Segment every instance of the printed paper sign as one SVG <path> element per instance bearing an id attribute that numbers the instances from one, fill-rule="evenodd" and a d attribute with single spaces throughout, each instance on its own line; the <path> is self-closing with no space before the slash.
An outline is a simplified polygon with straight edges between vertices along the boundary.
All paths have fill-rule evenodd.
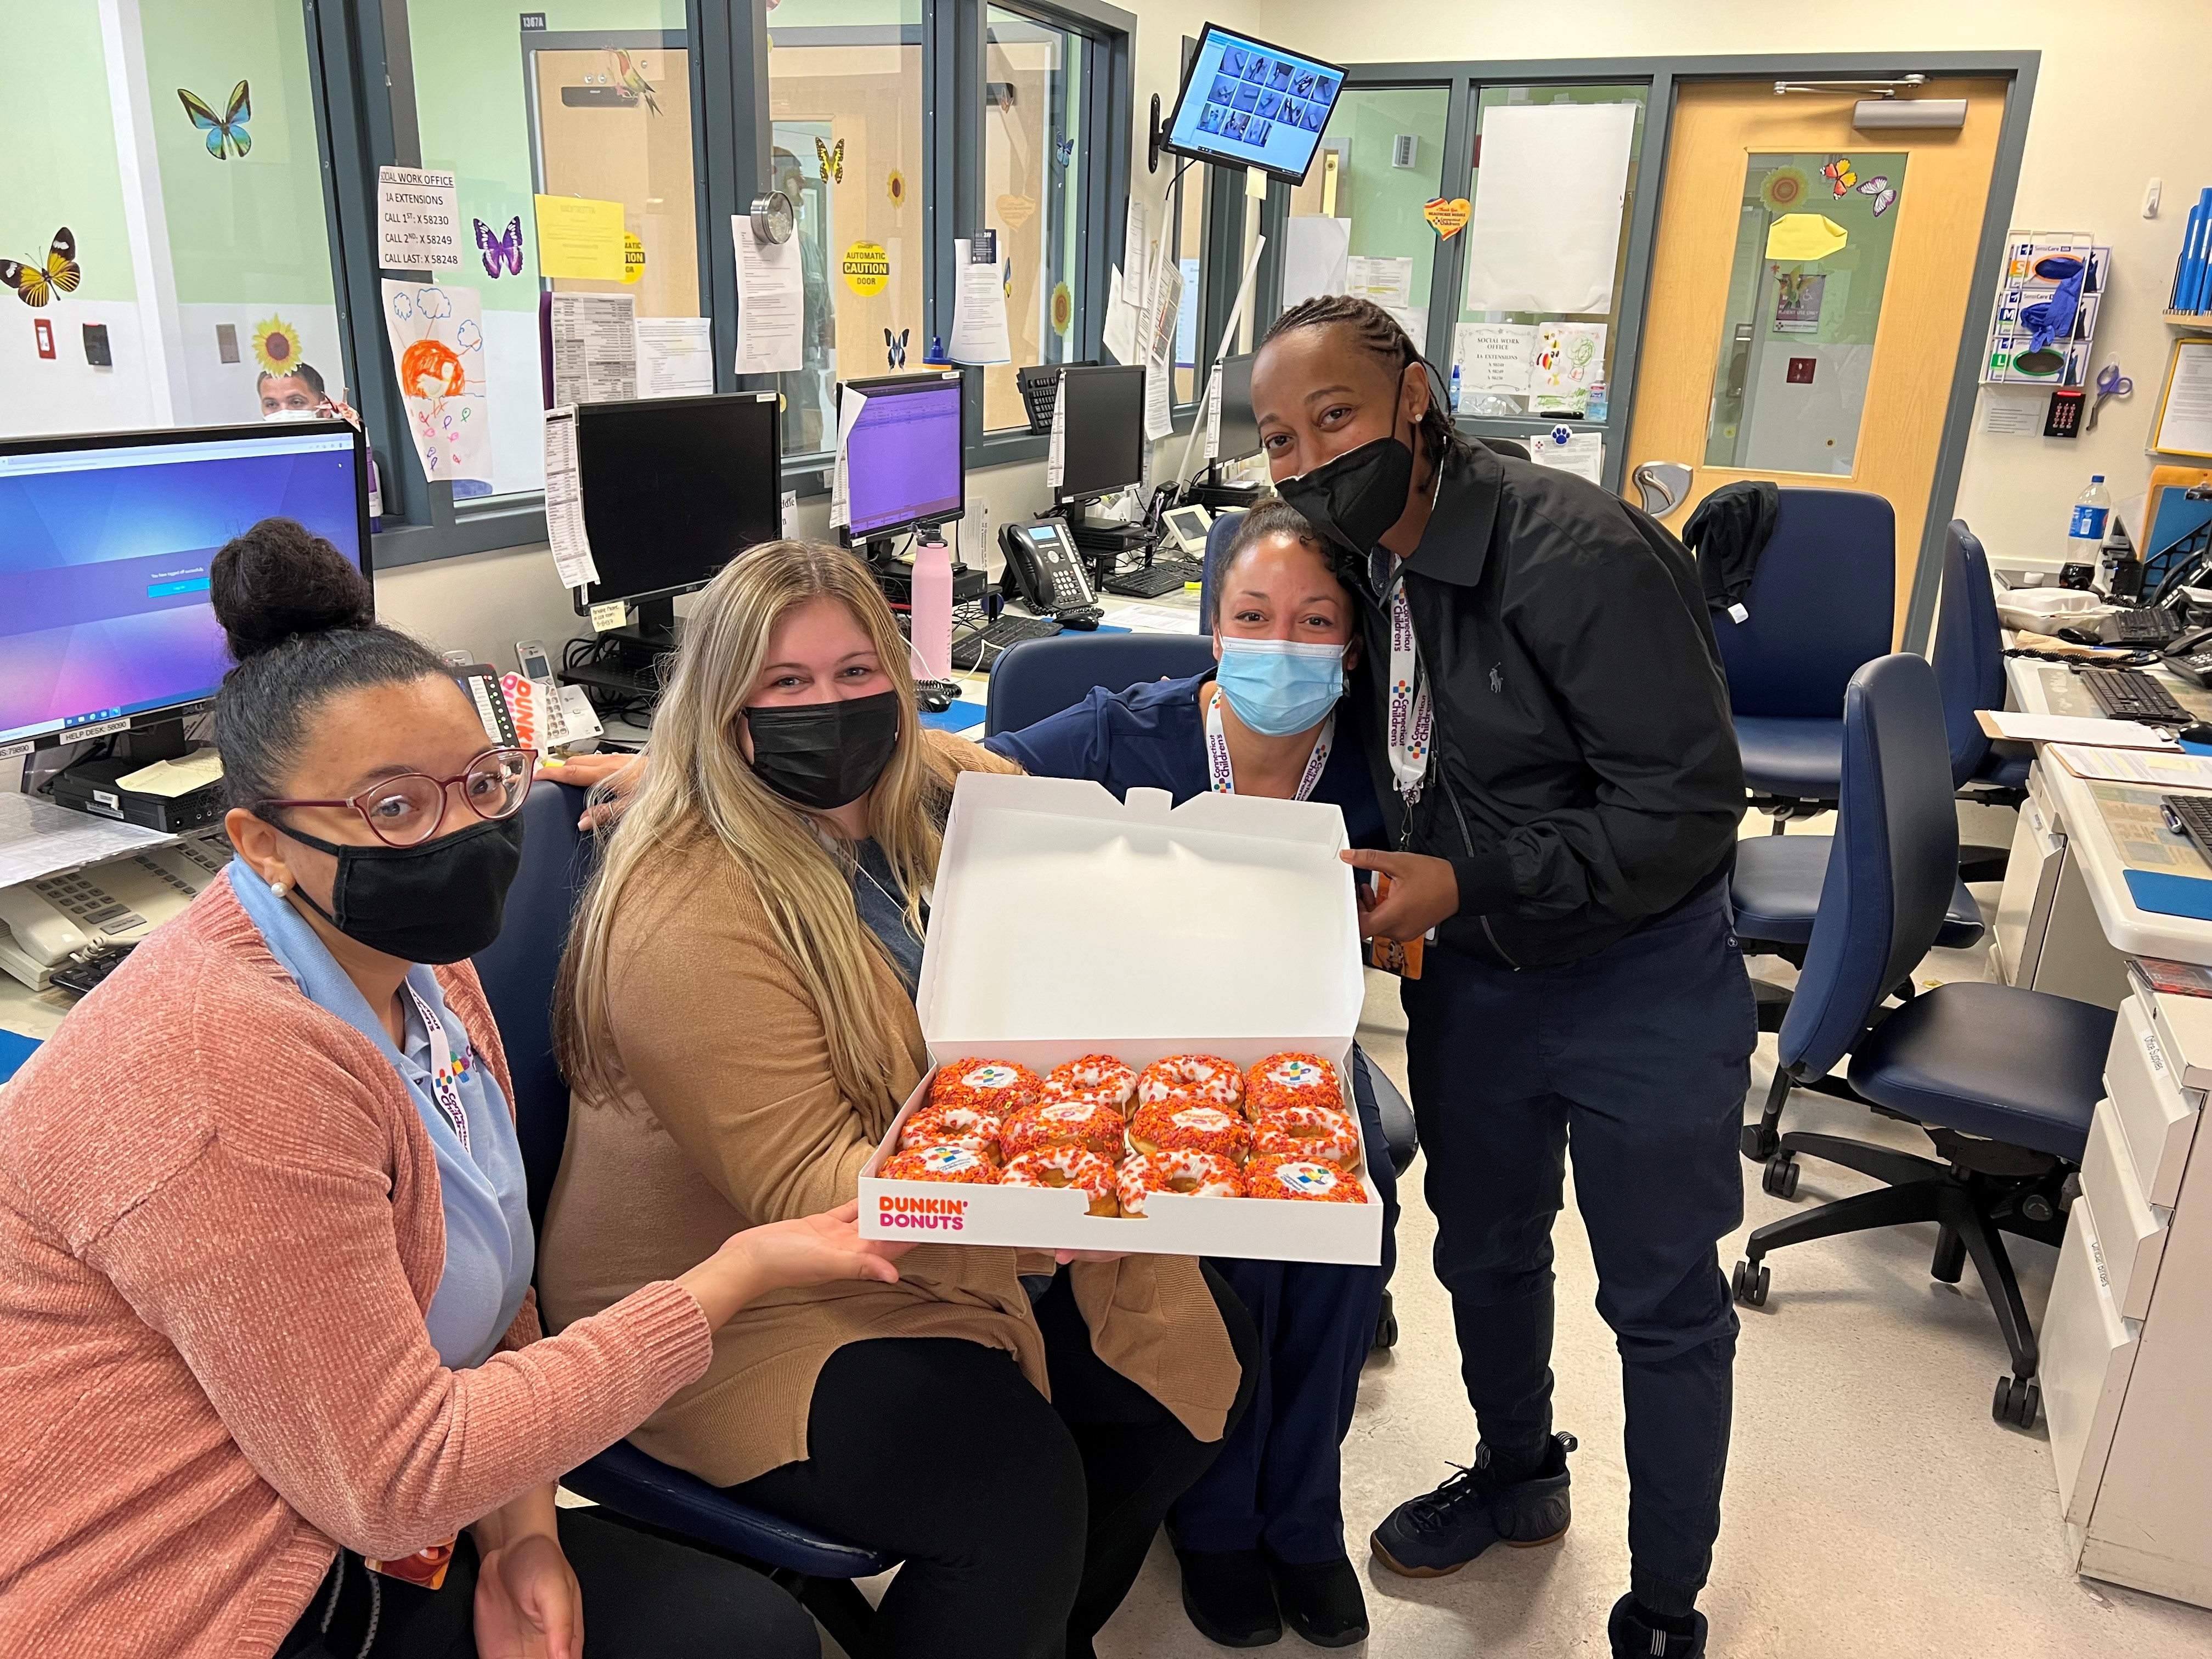
<path id="1" fill-rule="evenodd" d="M 534 197 L 540 273 L 546 277 L 622 282 L 628 270 L 621 203 L 543 194 Z"/>
<path id="2" fill-rule="evenodd" d="M 457 184 L 453 173 L 394 167 L 379 168 L 379 263 L 384 268 L 398 270 L 458 269 L 462 263 L 464 241 L 459 229 Z"/>

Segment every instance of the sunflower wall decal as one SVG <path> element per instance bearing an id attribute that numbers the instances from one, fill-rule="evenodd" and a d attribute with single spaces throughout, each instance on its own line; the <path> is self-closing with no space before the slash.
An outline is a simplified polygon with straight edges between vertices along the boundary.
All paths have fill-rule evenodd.
<path id="1" fill-rule="evenodd" d="M 901 171 L 896 168 L 890 170 L 886 184 L 887 194 L 895 210 L 902 207 L 906 194 L 906 182 Z"/>
<path id="2" fill-rule="evenodd" d="M 1777 168 L 1767 175 L 1761 186 L 1762 199 L 1769 209 L 1778 213 L 1787 213 L 1801 210 L 1811 190 L 1810 181 L 1806 173 L 1796 167 L 1786 165 Z"/>
<path id="3" fill-rule="evenodd" d="M 255 326 L 251 343 L 257 361 L 271 374 L 286 375 L 296 370 L 301 357 L 301 343 L 295 328 L 280 317 L 273 316 Z"/>

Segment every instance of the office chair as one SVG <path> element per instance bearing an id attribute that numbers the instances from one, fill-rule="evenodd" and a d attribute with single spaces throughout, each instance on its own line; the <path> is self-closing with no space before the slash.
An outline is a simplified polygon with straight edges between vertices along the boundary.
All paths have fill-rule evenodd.
<path id="1" fill-rule="evenodd" d="M 522 811 L 526 827 L 521 865 L 509 894 L 501 935 L 473 960 L 500 1030 L 514 1087 L 514 1109 L 533 1224 L 541 1224 L 563 1150 L 568 1113 L 568 1088 L 553 1058 L 550 1029 L 555 978 L 571 911 L 590 874 L 592 854 L 589 836 L 575 826 L 586 797 L 581 789 L 543 781 L 534 785 Z M 732 1498 L 719 1489 L 619 1441 L 563 1477 L 562 1484 L 614 1513 L 763 1568 L 802 1600 L 848 1652 L 867 1651 L 868 1604 L 849 1580 L 885 1571 L 892 1564 L 870 1551 L 817 1534 Z"/>
<path id="2" fill-rule="evenodd" d="M 1023 641 L 1007 648 L 994 665 L 988 682 L 985 735 L 1016 731 L 1080 702 L 1097 687 L 1114 690 L 1164 678 L 1182 678 L 1211 670 L 1215 660 L 1210 640 L 1191 635 L 1133 633 L 1121 634 L 1065 633 L 1048 638 Z"/>
<path id="3" fill-rule="evenodd" d="M 1756 805 L 1775 815 L 1777 833 L 1789 817 L 1811 816 L 1837 802 L 1841 769 L 1841 714 L 1846 682 L 1860 666 L 1891 650 L 1895 582 L 1894 514 L 1884 497 L 1861 491 L 1781 488 L 1778 519 L 1743 604 L 1747 619 L 1740 624 L 1723 613 L 1713 617 L 1747 780 Z"/>
<path id="4" fill-rule="evenodd" d="M 1933 659 L 1942 696 L 1954 787 L 1961 799 L 2015 808 L 2023 802 L 2033 752 L 2031 745 L 1996 743 L 1982 731 L 1977 711 L 2002 709 L 2007 702 L 2002 635 L 1985 551 L 1963 520 L 1953 520 L 1947 529 Z M 1961 874 L 1969 881 L 2002 880 L 2009 849 L 1972 846 L 1961 848 Z"/>
<path id="5" fill-rule="evenodd" d="M 1934 1220 L 1941 1228 L 1929 1273 L 1954 1284 L 1971 1256 L 1990 1300 L 2013 1363 L 1997 1382 L 1992 1414 L 1999 1420 L 2031 1427 L 2039 1407 L 2037 1344 L 2001 1234 L 2008 1231 L 2057 1246 L 2063 1236 L 2064 1182 L 2082 1156 L 2115 1018 L 2106 1008 L 1996 983 L 1958 981 L 1914 995 L 1910 975 L 1936 938 L 1958 880 L 1956 824 L 1941 697 L 1933 670 L 1923 658 L 1904 653 L 1872 661 L 1852 676 L 1845 693 L 1839 823 L 1798 986 L 1778 1037 L 1778 1070 L 1756 1133 L 1784 1158 L 1813 1155 L 1875 1177 L 1886 1185 L 1754 1230 L 1731 1283 L 1738 1302 L 1763 1306 L 1770 1291 L 1766 1255 L 1788 1245 L 1869 1229 Z M 1849 1086 L 1884 1114 L 1920 1125 L 1936 1146 L 1935 1160 L 1830 1134 L 1774 1132 L 1791 1088 L 1823 1075 L 1849 1052 Z"/>
<path id="6" fill-rule="evenodd" d="M 1204 569 L 1200 598 L 1200 633 L 1209 636 L 1212 631 L 1214 574 L 1243 515 L 1243 509 L 1226 510 L 1215 516 L 1209 529 L 1203 560 Z"/>

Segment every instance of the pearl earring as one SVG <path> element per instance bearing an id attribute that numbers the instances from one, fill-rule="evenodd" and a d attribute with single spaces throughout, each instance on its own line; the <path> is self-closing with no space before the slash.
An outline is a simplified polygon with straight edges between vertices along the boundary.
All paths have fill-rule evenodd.
<path id="1" fill-rule="evenodd" d="M 285 882 L 280 880 L 272 880 L 268 884 L 270 893 L 275 896 L 280 898 L 283 897 L 287 890 Z"/>

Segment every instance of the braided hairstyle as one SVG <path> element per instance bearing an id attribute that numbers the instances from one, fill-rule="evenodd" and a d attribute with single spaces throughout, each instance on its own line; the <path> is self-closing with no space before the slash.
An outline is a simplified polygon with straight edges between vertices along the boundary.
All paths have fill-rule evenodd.
<path id="1" fill-rule="evenodd" d="M 1281 313 L 1261 339 L 1262 347 L 1291 331 L 1305 328 L 1346 328 L 1361 350 L 1383 362 L 1398 377 L 1411 363 L 1422 362 L 1430 375 L 1431 397 L 1418 428 L 1431 465 L 1440 463 L 1451 447 L 1465 442 L 1457 434 L 1439 391 L 1442 380 L 1433 365 L 1427 362 L 1405 331 L 1379 304 L 1361 296 L 1331 293 L 1310 297 Z"/>

